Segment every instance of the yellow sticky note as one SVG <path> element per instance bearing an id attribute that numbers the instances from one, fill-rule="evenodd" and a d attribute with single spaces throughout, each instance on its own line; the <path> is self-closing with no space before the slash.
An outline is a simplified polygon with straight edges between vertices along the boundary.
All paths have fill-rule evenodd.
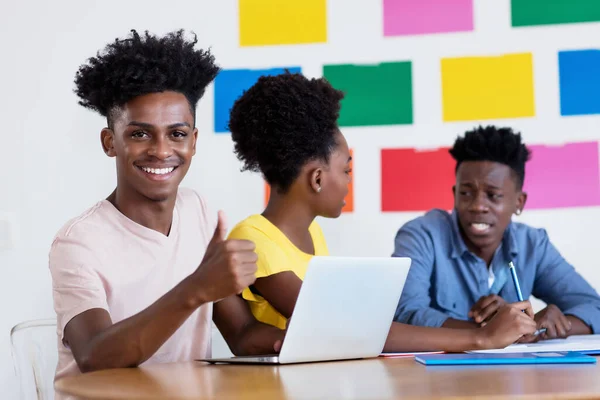
<path id="1" fill-rule="evenodd" d="M 532 53 L 523 53 L 489 57 L 446 58 L 441 60 L 442 82 L 443 112 L 443 121 L 458 121 L 528 117 L 535 116 Z"/>
<path id="2" fill-rule="evenodd" d="M 320 43 L 326 42 L 327 33 L 326 20 L 326 0 L 239 0 L 240 46 L 280 45 L 285 44 Z"/>

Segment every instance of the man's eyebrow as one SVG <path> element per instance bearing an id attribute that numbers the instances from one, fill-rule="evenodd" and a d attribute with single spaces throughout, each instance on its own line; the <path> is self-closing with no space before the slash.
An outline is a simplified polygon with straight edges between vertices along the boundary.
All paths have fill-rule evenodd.
<path id="1" fill-rule="evenodd" d="M 490 189 L 497 190 L 502 190 L 502 187 L 494 184 L 488 183 L 483 184 L 488 188 Z M 473 183 L 469 182 L 462 182 L 457 186 L 472 187 L 474 186 Z"/>
<path id="2" fill-rule="evenodd" d="M 487 188 L 490 188 L 496 190 L 502 190 L 502 188 L 503 187 L 492 184 L 488 183 L 485 185 L 489 187 Z"/>
<path id="3" fill-rule="evenodd" d="M 186 127 L 190 128 L 191 127 L 189 123 L 185 122 L 178 122 L 180 123 L 175 123 L 168 126 L 167 128 L 172 129 L 182 127 Z"/>
<path id="4" fill-rule="evenodd" d="M 153 128 L 153 125 L 151 124 L 135 121 L 130 121 L 128 124 L 128 126 L 135 126 L 147 129 Z"/>
<path id="5" fill-rule="evenodd" d="M 128 126 L 135 126 L 147 129 L 150 129 L 154 127 L 152 124 L 141 122 L 136 121 L 132 121 L 128 123 Z M 168 129 L 172 129 L 182 127 L 186 127 L 190 128 L 191 126 L 189 123 L 185 122 L 179 122 L 167 126 Z"/>

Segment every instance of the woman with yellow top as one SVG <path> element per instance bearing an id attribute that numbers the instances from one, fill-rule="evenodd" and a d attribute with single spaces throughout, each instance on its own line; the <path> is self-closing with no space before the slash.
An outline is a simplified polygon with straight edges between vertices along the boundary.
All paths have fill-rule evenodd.
<path id="1" fill-rule="evenodd" d="M 270 199 L 262 214 L 252 215 L 234 227 L 229 238 L 253 240 L 258 256 L 256 282 L 242 293 L 257 320 L 285 329 L 287 321 L 292 315 L 297 297 L 310 259 L 315 255 L 328 255 L 326 243 L 315 217 L 337 218 L 341 214 L 351 177 L 349 147 L 337 124 L 343 93 L 335 89 L 324 79 L 308 79 L 300 74 L 286 73 L 275 76 L 263 76 L 236 101 L 231 111 L 229 126 L 238 159 L 243 162 L 243 169 L 260 172 L 271 187 Z M 468 330 L 421 327 L 393 322 L 384 351 L 422 351 L 431 350 L 462 351 L 470 349 L 495 348 L 503 347 L 536 330 L 531 304 L 526 301 L 505 306 L 484 327 Z"/>

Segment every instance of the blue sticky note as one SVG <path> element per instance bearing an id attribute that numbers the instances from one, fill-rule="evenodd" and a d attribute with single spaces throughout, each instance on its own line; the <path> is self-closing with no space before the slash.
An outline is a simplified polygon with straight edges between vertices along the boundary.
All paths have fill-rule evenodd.
<path id="1" fill-rule="evenodd" d="M 600 50 L 591 50 L 563 51 L 558 53 L 559 67 L 560 93 L 560 99 L 561 115 L 565 116 L 574 115 L 600 114 Z"/>
<path id="2" fill-rule="evenodd" d="M 214 85 L 214 131 L 217 133 L 228 133 L 228 124 L 230 111 L 235 101 L 263 75 L 275 75 L 284 73 L 286 69 L 291 73 L 301 73 L 301 67 L 280 67 L 282 68 L 262 69 L 239 69 L 223 70 L 217 75 Z"/>

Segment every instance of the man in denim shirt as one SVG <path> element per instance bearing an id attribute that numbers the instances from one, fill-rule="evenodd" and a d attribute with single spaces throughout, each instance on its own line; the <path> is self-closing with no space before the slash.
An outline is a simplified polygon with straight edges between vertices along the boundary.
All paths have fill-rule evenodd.
<path id="1" fill-rule="evenodd" d="M 538 329 L 547 328 L 540 338 L 544 339 L 600 332 L 600 298 L 597 293 L 559 253 L 549 240 L 546 231 L 511 221 L 512 214 L 520 215 L 525 205 L 527 194 L 522 191 L 526 162 L 531 155 L 521 140 L 521 136 L 510 129 L 490 126 L 476 128 L 457 139 L 450 153 L 456 161 L 456 182 L 454 188 L 454 209 L 451 213 L 436 209 L 404 225 L 396 234 L 394 256 L 412 258 L 412 265 L 395 316 L 396 321 L 422 326 L 458 328 L 475 328 L 487 324 L 502 304 L 518 302 L 518 296 L 508 268 L 509 261 L 514 263 L 524 299 L 532 295 L 549 304 L 534 316 Z M 522 341 L 536 340 L 530 335 Z"/>

